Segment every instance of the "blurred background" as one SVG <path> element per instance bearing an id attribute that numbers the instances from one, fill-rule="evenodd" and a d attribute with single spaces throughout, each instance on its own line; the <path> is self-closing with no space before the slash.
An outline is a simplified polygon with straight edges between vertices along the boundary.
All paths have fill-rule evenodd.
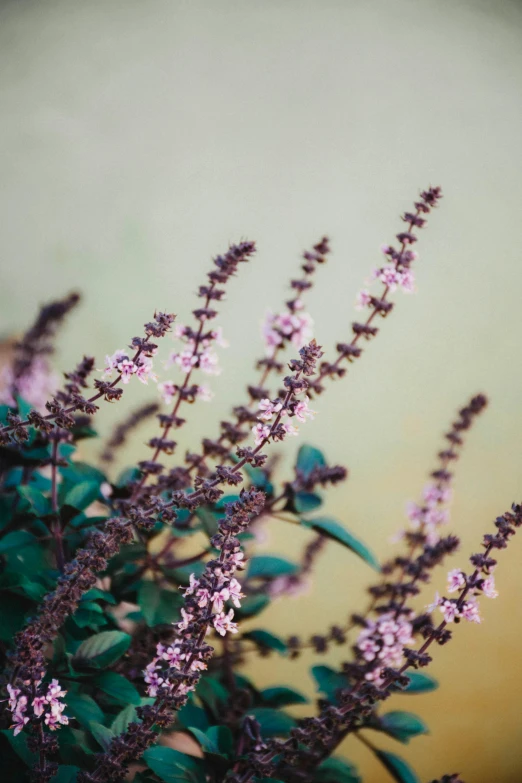
<path id="1" fill-rule="evenodd" d="M 230 285 L 220 321 L 232 346 L 222 354 L 223 375 L 213 380 L 215 402 L 194 408 L 190 427 L 180 432 L 179 454 L 203 435 L 212 436 L 231 405 L 242 401 L 254 358 L 262 351 L 259 326 L 267 308 L 280 309 L 303 250 L 327 233 L 334 251 L 308 299 L 318 341 L 329 351 L 349 334 L 355 294 L 380 259 L 379 246 L 400 230 L 399 213 L 410 206 L 420 187 L 441 183 L 446 197 L 421 234 L 416 296 L 396 295 L 397 307 L 358 365 L 314 404 L 319 416 L 306 429 L 306 441 L 321 446 L 331 461 L 349 467 L 349 482 L 328 494 L 328 509 L 383 557 L 390 553 L 389 537 L 402 525 L 405 500 L 418 497 L 455 409 L 481 390 L 492 402 L 470 435 L 457 470 L 453 525 L 464 541 L 453 567 L 463 564 L 495 517 L 522 496 L 522 307 L 522 176 L 520 154 L 522 123 L 522 3 L 508 0 L 387 0 L 141 1 L 4 0 L 0 5 L 0 173 L 1 337 L 22 332 L 44 301 L 79 288 L 85 298 L 59 339 L 58 369 L 70 369 L 84 353 L 95 354 L 100 368 L 105 354 L 125 346 L 157 308 L 176 312 L 185 324 L 212 257 L 245 236 L 258 242 L 258 255 Z M 458 770 L 469 783 L 509 783 L 522 780 L 521 733 L 522 541 L 514 541 L 498 569 L 499 600 L 485 603 L 483 625 L 459 627 L 451 645 L 437 650 L 431 672 L 442 685 L 433 695 L 400 697 L 400 707 L 423 714 L 432 732 L 398 751 L 414 765 L 423 781 Z M 307 596 L 274 603 L 265 618 L 276 634 L 319 632 L 364 605 L 364 585 L 373 577 L 365 565 L 331 543 L 318 565 L 313 590 Z M 296 663 L 260 661 L 253 672 L 263 686 L 289 681 L 312 696 L 309 665 L 342 661 L 342 649 L 324 660 L 310 653 Z M 307 539 L 273 521 L 267 551 L 299 555 Z M 131 389 L 123 404 L 99 412 L 100 429 L 119 418 L 139 399 L 153 398 L 154 388 Z M 343 750 L 374 783 L 387 775 L 353 739 Z M 140 431 L 122 457 L 126 463 L 142 458 L 147 431 Z"/>

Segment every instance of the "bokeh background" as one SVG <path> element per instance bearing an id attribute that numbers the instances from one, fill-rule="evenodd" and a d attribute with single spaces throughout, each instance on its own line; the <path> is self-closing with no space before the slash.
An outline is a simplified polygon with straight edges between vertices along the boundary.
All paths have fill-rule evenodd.
<path id="1" fill-rule="evenodd" d="M 349 333 L 355 293 L 379 259 L 379 243 L 394 240 L 400 211 L 408 207 L 421 186 L 441 183 L 446 197 L 421 237 L 417 296 L 404 297 L 359 364 L 316 403 L 317 420 L 306 427 L 306 441 L 323 446 L 330 460 L 348 465 L 351 480 L 329 494 L 328 509 L 384 557 L 390 552 L 389 536 L 402 524 L 405 500 L 418 496 L 453 411 L 479 390 L 491 396 L 491 406 L 471 434 L 457 472 L 453 523 L 464 543 L 454 565 L 463 564 L 494 517 L 522 496 L 522 306 L 522 168 L 522 3 L 508 0 L 318 0 L 124 1 L 4 0 L 0 5 L 0 177 L 1 336 L 23 331 L 41 302 L 75 288 L 85 299 L 59 340 L 58 368 L 70 368 L 83 353 L 95 353 L 100 367 L 104 354 L 124 346 L 156 308 L 176 311 L 184 323 L 211 257 L 242 236 L 258 240 L 259 254 L 231 285 L 221 321 L 232 347 L 222 354 L 223 375 L 214 381 L 215 403 L 194 410 L 190 431 L 180 432 L 180 450 L 211 433 L 232 404 L 240 402 L 261 345 L 258 326 L 267 308 L 279 308 L 303 250 L 327 232 L 335 250 L 309 298 L 318 340 L 329 350 Z M 498 571 L 499 600 L 485 603 L 483 625 L 459 627 L 453 643 L 437 651 L 432 670 L 443 686 L 436 693 L 396 700 L 427 718 L 432 733 L 399 750 L 426 780 L 459 770 L 469 783 L 511 783 L 522 780 L 521 734 L 522 542 L 513 542 Z M 292 602 L 276 602 L 265 617 L 270 628 L 279 633 L 319 631 L 363 604 L 369 569 L 331 543 L 318 566 L 313 592 Z M 255 664 L 255 675 L 263 685 L 291 682 L 312 695 L 308 667 L 318 660 L 309 653 L 296 664 L 271 660 Z M 268 551 L 299 554 L 307 538 L 272 523 Z M 373 783 L 388 776 L 353 739 L 344 750 Z M 100 428 L 154 389 L 131 391 L 125 404 L 100 412 Z M 146 432 L 140 431 L 123 456 L 126 461 L 142 458 Z M 328 661 L 343 660 L 338 649 Z"/>

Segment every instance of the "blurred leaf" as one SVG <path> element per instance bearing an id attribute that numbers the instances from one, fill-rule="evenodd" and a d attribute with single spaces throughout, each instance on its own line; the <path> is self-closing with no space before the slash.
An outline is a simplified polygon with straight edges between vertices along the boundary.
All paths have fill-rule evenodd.
<path id="1" fill-rule="evenodd" d="M 103 724 L 105 718 L 104 714 L 98 705 L 89 695 L 76 693 L 69 690 L 66 696 L 66 709 L 65 713 L 70 717 L 74 717 L 84 728 L 90 730 L 90 723 L 93 722 Z"/>
<path id="2" fill-rule="evenodd" d="M 101 724 L 93 721 L 89 725 L 89 729 L 91 733 L 103 750 L 107 750 L 113 737 L 115 736 L 112 730 Z"/>
<path id="3" fill-rule="evenodd" d="M 138 592 L 138 603 L 146 623 L 150 627 L 160 624 L 170 623 L 178 619 L 179 615 L 179 610 L 183 602 L 181 595 L 174 591 L 162 589 L 153 581 L 145 580 L 141 582 Z"/>
<path id="4" fill-rule="evenodd" d="M 366 545 L 347 530 L 338 522 L 333 519 L 325 517 L 307 520 L 302 519 L 301 524 L 314 530 L 337 542 L 342 544 L 350 549 L 376 570 L 380 571 L 380 564 L 376 558 Z"/>
<path id="5" fill-rule="evenodd" d="M 118 702 L 125 705 L 139 705 L 141 701 L 140 695 L 134 685 L 122 675 L 115 672 L 104 672 L 94 678 L 93 684 L 98 688 Z"/>
<path id="6" fill-rule="evenodd" d="M 63 501 L 63 505 L 70 506 L 78 511 L 82 511 L 90 506 L 96 500 L 100 498 L 99 483 L 91 481 L 82 481 L 74 486 L 66 493 Z"/>
<path id="7" fill-rule="evenodd" d="M 283 711 L 265 707 L 257 707 L 248 711 L 248 714 L 254 717 L 259 722 L 261 734 L 265 738 L 287 734 L 297 725 L 294 718 Z"/>
<path id="8" fill-rule="evenodd" d="M 203 507 L 196 510 L 196 516 L 201 521 L 203 529 L 209 539 L 215 535 L 218 529 L 218 521 L 215 514 L 209 509 L 205 507 Z"/>
<path id="9" fill-rule="evenodd" d="M 201 678 L 195 692 L 199 699 L 215 714 L 219 714 L 221 704 L 227 701 L 229 696 L 228 692 L 224 686 L 217 680 L 208 675 Z"/>
<path id="10" fill-rule="evenodd" d="M 50 783 L 76 783 L 77 775 L 80 770 L 78 766 L 64 765 L 60 765 L 57 773 L 51 779 Z"/>
<path id="11" fill-rule="evenodd" d="M 329 701 L 336 703 L 336 692 L 341 689 L 349 688 L 349 682 L 346 676 L 325 665 L 316 665 L 311 668 L 311 673 L 316 681 L 318 691 L 324 694 Z"/>
<path id="12" fill-rule="evenodd" d="M 233 739 L 232 734 L 229 728 L 225 726 L 213 726 L 204 731 L 202 731 L 195 727 L 189 727 L 189 730 L 193 735 L 201 746 L 205 754 L 209 754 L 221 756 L 225 758 L 231 754 L 233 749 Z"/>
<path id="13" fill-rule="evenodd" d="M 267 555 L 259 555 L 251 558 L 248 565 L 247 576 L 248 579 L 258 578 L 271 579 L 281 576 L 292 575 L 299 571 L 299 567 L 297 564 L 277 556 Z"/>
<path id="14" fill-rule="evenodd" d="M 52 513 L 51 501 L 43 495 L 40 491 L 31 486 L 20 486 L 16 488 L 20 497 L 28 502 L 31 512 L 38 517 L 42 517 Z"/>
<path id="15" fill-rule="evenodd" d="M 429 733 L 427 725 L 416 715 L 412 713 L 401 711 L 392 711 L 379 716 L 379 725 L 375 727 L 407 745 L 410 739 L 416 736 Z"/>
<path id="16" fill-rule="evenodd" d="M 299 449 L 296 464 L 296 469 L 300 471 L 307 478 L 314 468 L 326 466 L 327 462 L 322 452 L 318 449 L 304 443 Z"/>
<path id="17" fill-rule="evenodd" d="M 375 750 L 374 753 L 386 769 L 398 783 L 420 783 L 418 777 L 407 763 L 400 757 L 390 752 L 378 750 Z"/>
<path id="18" fill-rule="evenodd" d="M 3 729 L 0 733 L 4 735 L 12 748 L 19 758 L 21 758 L 27 766 L 31 767 L 38 761 L 38 755 L 30 751 L 27 746 L 27 742 L 28 736 L 26 732 L 22 732 L 15 736 L 12 729 Z"/>
<path id="19" fill-rule="evenodd" d="M 437 689 L 439 685 L 438 681 L 430 676 L 420 672 L 414 671 L 408 671 L 406 675 L 410 681 L 408 685 L 397 693 L 413 694 L 429 692 Z"/>
<path id="20" fill-rule="evenodd" d="M 285 642 L 279 637 L 263 629 L 255 629 L 244 634 L 244 638 L 250 639 L 260 646 L 270 650 L 274 650 L 282 654 L 286 654 L 288 648 Z"/>
<path id="21" fill-rule="evenodd" d="M 202 731 L 206 731 L 209 725 L 209 721 L 206 713 L 204 709 L 195 705 L 193 700 L 189 700 L 185 705 L 178 713 L 178 719 L 181 725 L 187 728 L 191 726 L 197 728 Z"/>
<path id="22" fill-rule="evenodd" d="M 292 499 L 293 510 L 300 514 L 309 513 L 319 508 L 322 504 L 322 498 L 317 493 L 309 492 L 297 492 Z"/>
<path id="23" fill-rule="evenodd" d="M 234 610 L 236 619 L 240 620 L 258 615 L 270 604 L 270 598 L 266 595 L 258 594 L 260 595 L 255 595 L 242 600 L 241 607 Z"/>
<path id="24" fill-rule="evenodd" d="M 112 664 L 125 653 L 131 642 L 131 636 L 121 631 L 112 630 L 114 631 L 106 631 L 93 635 L 82 642 L 76 651 L 72 659 L 73 665 L 78 668 L 90 667 L 99 668 L 104 668 Z"/>
<path id="25" fill-rule="evenodd" d="M 308 703 L 310 700 L 299 692 L 289 687 L 280 686 L 278 687 L 273 687 L 262 690 L 260 695 L 264 703 L 268 706 L 275 707 L 275 708 L 285 706 Z"/>
<path id="26" fill-rule="evenodd" d="M 13 531 L 5 535 L 0 541 L 0 554 L 4 554 L 14 549 L 18 549 L 27 545 L 38 544 L 38 539 L 33 534 L 28 531 L 22 530 L 17 531 Z"/>
<path id="27" fill-rule="evenodd" d="M 349 762 L 338 757 L 331 757 L 322 762 L 315 771 L 313 779 L 314 783 L 362 783 L 362 780 L 358 774 L 355 766 Z"/>
<path id="28" fill-rule="evenodd" d="M 129 705 L 120 711 L 113 720 L 110 727 L 114 735 L 118 735 L 124 732 L 128 727 L 128 725 L 136 720 L 136 707 L 132 705 Z"/>
<path id="29" fill-rule="evenodd" d="M 147 750 L 143 755 L 143 759 L 152 771 L 165 783 L 205 783 L 206 777 L 204 760 L 190 756 L 173 749 L 161 746 L 156 746 Z"/>

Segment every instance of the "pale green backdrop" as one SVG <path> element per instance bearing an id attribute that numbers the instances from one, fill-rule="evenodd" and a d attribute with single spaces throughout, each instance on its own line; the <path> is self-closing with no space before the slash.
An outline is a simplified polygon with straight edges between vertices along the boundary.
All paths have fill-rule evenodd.
<path id="1" fill-rule="evenodd" d="M 98 362 L 138 333 L 155 308 L 174 310 L 184 322 L 212 255 L 242 236 L 258 240 L 259 255 L 231 286 L 221 322 L 232 345 L 224 355 L 215 404 L 194 411 L 193 437 L 214 433 L 230 402 L 240 402 L 253 356 L 260 350 L 259 323 L 266 308 L 279 306 L 302 249 L 327 232 L 335 251 L 309 299 L 318 339 L 328 349 L 348 335 L 355 293 L 379 258 L 379 243 L 393 240 L 399 212 L 408 207 L 419 187 L 440 183 L 447 195 L 419 242 L 418 295 L 399 298 L 398 307 L 355 370 L 317 402 L 318 418 L 307 428 L 306 440 L 323 444 L 330 459 L 350 467 L 350 482 L 330 494 L 328 509 L 366 539 L 380 556 L 388 552 L 388 537 L 401 524 L 404 501 L 418 493 L 452 411 L 478 390 L 490 394 L 492 405 L 473 433 L 458 470 L 454 521 L 463 538 L 461 564 L 493 517 L 522 496 L 522 311 L 522 168 L 522 3 L 505 0 L 365 0 L 183 2 L 179 0 L 81 2 L 14 0 L 0 5 L 0 183 L 1 331 L 5 335 L 26 325 L 40 302 L 76 287 L 84 291 L 84 303 L 60 341 L 59 367 L 69 369 L 83 353 L 96 353 Z M 426 717 L 433 733 L 400 750 L 427 780 L 458 770 L 469 783 L 514 783 L 522 779 L 521 739 L 522 541 L 514 542 L 498 572 L 499 600 L 484 607 L 484 625 L 459 628 L 454 643 L 437 651 L 433 671 L 443 686 L 437 693 L 403 702 Z M 317 631 L 361 605 L 367 569 L 331 544 L 320 564 L 313 593 L 290 604 L 277 603 L 266 617 L 275 632 Z M 257 665 L 257 675 L 265 685 L 289 677 L 310 691 L 307 671 L 315 657 L 307 655 L 298 666 L 270 661 Z M 385 774 L 353 740 L 345 749 L 373 783 L 385 781 Z M 305 539 L 273 526 L 269 549 L 300 553 Z M 143 456 L 142 432 L 125 455 L 128 460 Z M 123 404 L 100 415 L 102 423 L 126 410 Z"/>

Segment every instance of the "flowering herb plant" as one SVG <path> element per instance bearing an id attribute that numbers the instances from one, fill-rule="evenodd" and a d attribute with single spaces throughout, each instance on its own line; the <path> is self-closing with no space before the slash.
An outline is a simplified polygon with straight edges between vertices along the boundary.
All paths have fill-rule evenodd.
<path id="1" fill-rule="evenodd" d="M 158 312 L 126 349 L 113 351 L 99 371 L 95 359 L 86 356 L 61 384 L 50 368 L 54 332 L 80 298 L 75 294 L 44 307 L 3 368 L 0 386 L 0 586 L 4 599 L 0 605 L 4 698 L 1 705 L 3 780 L 16 781 L 102 783 L 125 780 L 147 783 L 285 781 L 319 783 L 355 783 L 363 778 L 336 750 L 348 734 L 358 738 L 381 761 L 387 778 L 406 783 L 419 780 L 401 756 L 379 749 L 378 732 L 404 743 L 427 730 L 422 718 L 406 710 L 385 711 L 383 704 L 391 694 L 428 692 L 438 685 L 426 672 L 434 646 L 450 642 L 453 626 L 461 621 L 480 622 L 480 599 L 495 597 L 496 550 L 503 549 L 522 521 L 522 507 L 515 505 L 495 521 L 495 531 L 484 536 L 481 552 L 471 555 L 471 568 L 451 567 L 446 595 L 419 602 L 417 597 L 434 569 L 457 551 L 458 537 L 447 533 L 453 462 L 459 457 L 465 435 L 487 403 L 483 395 L 474 396 L 452 422 L 420 502 L 408 505 L 408 526 L 396 537 L 400 553 L 381 565 L 360 538 L 337 520 L 317 514 L 324 492 L 347 478 L 346 467 L 329 464 L 322 451 L 303 442 L 298 446 L 292 479 L 281 481 L 275 457 L 282 441 L 301 434 L 333 379 L 342 379 L 393 308 L 395 291 L 413 292 L 416 235 L 442 196 L 439 187 L 421 192 L 393 246 L 385 245 L 371 285 L 358 293 L 356 306 L 365 315 L 352 324 L 352 335 L 330 354 L 313 340 L 313 320 L 306 310 L 306 294 L 331 251 L 326 237 L 304 254 L 301 276 L 291 281 L 291 296 L 279 313 L 269 313 L 263 326 L 264 350 L 243 402 L 235 406 L 216 437 L 206 439 L 185 456 L 176 453 L 175 432 L 187 424 L 193 405 L 213 398 L 204 376 L 219 373 L 219 348 L 227 345 L 216 322 L 229 281 L 256 253 L 253 242 L 241 242 L 214 259 L 190 325 L 180 325 L 172 314 Z M 363 559 L 375 573 L 366 608 L 347 607 L 348 619 L 305 638 L 277 636 L 261 626 L 263 612 L 274 599 L 288 599 L 309 585 L 314 565 L 326 547 L 336 545 Z M 307 647 L 324 656 L 333 644 L 343 647 L 346 662 L 336 669 L 317 663 L 311 671 L 320 698 L 308 718 L 294 719 L 291 706 L 308 702 L 300 692 L 278 683 L 262 690 L 242 672 L 242 664 L 256 655 L 295 658 Z M 82 461 L 82 439 L 93 437 L 98 407 L 124 399 L 127 384 L 138 382 L 157 388 L 156 398 L 125 417 L 105 439 L 98 465 Z M 305 548 L 300 562 L 255 552 L 258 538 L 269 517 L 302 527 Z M 115 457 L 135 427 L 155 415 L 158 423 L 143 460 L 115 475 Z M 183 555 L 185 539 L 197 534 L 207 542 L 193 555 Z M 159 358 L 166 337 L 173 337 L 177 346 L 162 364 Z M 439 779 L 450 783 L 460 780 L 453 773 Z"/>

